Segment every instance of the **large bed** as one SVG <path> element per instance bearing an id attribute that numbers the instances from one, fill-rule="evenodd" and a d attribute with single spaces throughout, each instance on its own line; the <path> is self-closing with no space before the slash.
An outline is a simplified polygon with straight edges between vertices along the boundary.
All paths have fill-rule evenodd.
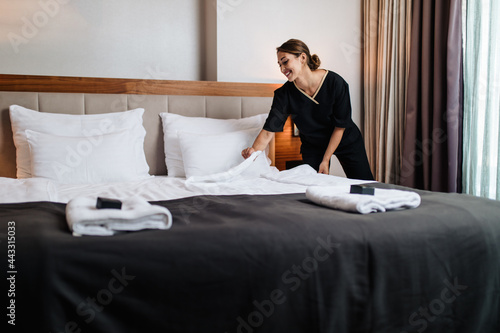
<path id="1" fill-rule="evenodd" d="M 182 146 L 185 170 L 193 175 L 181 175 L 169 164 L 165 147 L 165 114 L 211 119 L 247 119 L 268 113 L 275 85 L 261 84 L 49 77 L 0 75 L 0 246 L 5 315 L 2 323 L 9 332 L 293 332 L 440 332 L 500 332 L 500 202 L 461 194 L 435 193 L 386 184 L 313 174 L 304 166 L 280 172 L 268 164 L 269 171 L 218 183 L 191 180 L 204 178 L 186 157 L 195 157 L 201 153 L 190 146 Z M 73 183 L 41 177 L 19 178 L 19 166 L 9 108 L 14 105 L 43 113 L 86 115 L 117 113 L 143 107 L 142 122 L 145 130 L 144 155 L 151 177 L 87 183 Z M 68 224 L 67 207 L 77 197 L 102 197 L 123 200 L 136 195 L 156 206 L 167 208 L 172 217 L 169 229 L 148 229 L 105 236 L 77 236 Z M 306 193 L 313 187 L 343 188 L 359 183 L 376 191 L 389 190 L 415 194 L 420 199 L 417 207 L 364 214 L 328 207 L 312 201 Z M 53 142 L 48 147 L 57 147 L 58 142 L 38 133 L 30 143 L 32 166 L 48 155 L 42 142 Z M 280 156 L 272 143 L 267 152 L 272 165 Z M 178 134 L 182 142 L 207 143 Z M 31 169 L 44 175 L 46 168 Z"/>

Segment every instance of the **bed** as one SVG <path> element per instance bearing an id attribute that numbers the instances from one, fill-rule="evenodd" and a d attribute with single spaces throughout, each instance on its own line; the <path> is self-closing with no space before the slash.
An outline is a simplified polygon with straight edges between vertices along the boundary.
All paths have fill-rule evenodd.
<path id="1" fill-rule="evenodd" d="M 238 129 L 238 138 L 229 129 L 224 133 L 198 133 L 212 128 L 211 121 L 233 119 L 238 125 L 268 112 L 276 85 L 258 84 L 0 75 L 0 226 L 4 304 L 3 324 L 11 332 L 313 332 L 500 332 L 500 202 L 465 195 L 422 191 L 399 186 L 313 174 L 304 166 L 280 172 L 266 164 L 270 171 L 220 183 L 187 181 L 193 177 L 208 177 L 202 171 L 211 167 L 212 148 L 216 142 L 238 142 L 244 133 L 246 140 L 254 134 L 255 122 Z M 98 181 L 71 183 L 72 171 L 51 174 L 43 164 L 47 156 L 61 157 L 51 152 L 71 148 L 75 151 L 90 147 L 96 151 L 112 140 L 100 134 L 96 140 L 74 135 L 69 123 L 66 135 L 51 137 L 44 133 L 28 133 L 31 175 L 18 179 L 20 160 L 14 141 L 18 119 L 11 119 L 9 108 L 13 105 L 43 113 L 84 115 L 117 114 L 137 108 L 146 134 L 142 136 L 144 161 L 132 154 L 127 161 L 119 158 L 138 148 L 132 143 L 125 145 L 134 149 L 108 148 L 91 169 L 107 166 Z M 172 224 L 168 229 L 124 232 L 109 236 L 74 236 L 68 224 L 66 208 L 75 197 L 104 197 L 122 200 L 135 195 L 171 212 Z M 418 207 L 365 214 L 355 213 L 314 203 L 306 194 L 311 187 L 344 187 L 361 184 L 374 189 L 410 192 L 419 196 Z M 184 164 L 177 172 L 167 156 L 165 114 L 179 115 L 190 135 L 177 133 Z M 116 141 L 109 147 L 121 147 L 136 133 L 128 127 L 108 136 Z M 107 183 L 108 177 L 119 177 L 122 164 L 137 164 L 142 176 L 115 178 Z M 266 152 L 268 165 L 280 156 L 273 143 Z M 144 177 L 144 163 L 149 167 Z M 203 160 L 195 159 L 208 152 Z"/>

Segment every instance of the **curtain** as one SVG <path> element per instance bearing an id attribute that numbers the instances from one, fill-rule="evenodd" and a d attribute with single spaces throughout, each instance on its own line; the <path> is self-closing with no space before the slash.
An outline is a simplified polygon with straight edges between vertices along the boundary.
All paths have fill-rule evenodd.
<path id="1" fill-rule="evenodd" d="M 500 116 L 500 0 L 469 0 L 466 4 L 465 16 L 466 22 L 464 34 L 465 38 L 464 73 L 464 144 L 463 149 L 464 159 L 463 168 L 464 172 L 463 181 L 464 192 L 474 195 L 487 197 L 493 199 L 500 199 Z"/>
<path id="2" fill-rule="evenodd" d="M 412 17 L 412 30 L 410 58 L 410 68 L 408 85 L 405 129 L 400 184 L 416 188 L 436 191 L 455 192 L 460 191 L 462 131 L 462 99 L 463 95 L 462 84 L 462 23 L 461 0 L 413 0 Z"/>
<path id="3" fill-rule="evenodd" d="M 376 180 L 387 183 L 397 183 L 400 171 L 404 125 L 404 112 L 406 104 L 406 86 L 408 78 L 411 13 L 411 1 L 403 0 L 364 0 L 364 134 L 365 144 L 372 171 Z"/>

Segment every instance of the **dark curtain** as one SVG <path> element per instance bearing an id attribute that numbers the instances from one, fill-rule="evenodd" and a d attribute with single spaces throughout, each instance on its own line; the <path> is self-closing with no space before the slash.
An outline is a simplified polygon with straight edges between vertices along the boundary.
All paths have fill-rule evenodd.
<path id="1" fill-rule="evenodd" d="M 401 185 L 427 190 L 447 192 L 461 192 L 461 163 L 463 98 L 462 51 L 462 25 L 461 0 L 413 0 L 411 49 L 404 141 L 400 181 Z"/>

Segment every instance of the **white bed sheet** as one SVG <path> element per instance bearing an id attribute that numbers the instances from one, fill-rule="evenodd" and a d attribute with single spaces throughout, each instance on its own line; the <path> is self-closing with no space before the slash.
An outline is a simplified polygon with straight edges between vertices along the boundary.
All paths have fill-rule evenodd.
<path id="1" fill-rule="evenodd" d="M 41 178 L 16 179 L 10 178 L 0 177 L 0 203 L 14 203 L 25 202 L 48 201 L 57 201 L 57 189 L 54 183 L 47 179 Z"/>
<path id="2" fill-rule="evenodd" d="M 34 178 L 21 180 L 6 178 L 0 178 L 0 184 L 2 191 L 0 198 L 0 203 L 40 201 L 49 201 L 65 203 L 76 197 L 104 197 L 122 200 L 133 197 L 139 197 L 149 201 L 159 201 L 176 199 L 200 195 L 235 195 L 240 194 L 255 195 L 259 194 L 264 195 L 299 193 L 305 193 L 308 186 L 322 185 L 329 186 L 368 183 L 364 180 L 354 180 L 336 176 L 319 174 L 307 165 L 303 165 L 279 173 L 276 168 L 270 168 L 269 172 L 250 178 L 237 178 L 216 183 L 190 182 L 184 178 L 164 176 L 156 176 L 144 180 L 132 182 L 97 184 L 59 184 L 46 179 Z"/>
<path id="3" fill-rule="evenodd" d="M 111 184 L 79 185 L 61 185 L 57 186 L 58 194 L 58 201 L 65 203 L 77 196 L 98 196 L 122 200 L 131 197 L 137 196 L 145 199 L 148 201 L 156 201 L 169 200 L 200 195 L 220 195 L 243 194 L 271 194 L 296 193 L 305 192 L 306 187 L 301 185 L 279 183 L 263 178 L 248 180 L 237 181 L 229 183 L 207 186 L 202 186 L 186 185 L 186 178 L 162 176 L 157 176 L 150 179 L 138 182 L 117 183 Z"/>

